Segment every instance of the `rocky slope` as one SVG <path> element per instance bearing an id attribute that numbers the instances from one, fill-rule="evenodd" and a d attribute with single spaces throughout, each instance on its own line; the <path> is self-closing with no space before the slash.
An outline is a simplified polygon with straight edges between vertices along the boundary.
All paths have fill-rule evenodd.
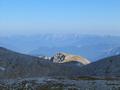
<path id="1" fill-rule="evenodd" d="M 68 77 L 76 74 L 76 71 L 78 71 L 80 67 L 76 66 L 77 65 L 62 64 L 54 63 L 48 60 L 39 58 L 40 57 L 36 57 L 22 54 L 14 52 L 10 50 L 0 47 L 0 77 L 1 79 L 6 78 L 14 78 L 31 77 L 38 77 L 43 76 L 41 77 L 50 76 L 66 76 Z"/>
<path id="2" fill-rule="evenodd" d="M 90 61 L 85 58 L 83 58 L 83 57 L 70 54 L 64 53 L 65 52 L 61 52 L 59 53 L 58 53 L 54 56 L 51 58 L 51 62 L 52 61 L 55 63 L 64 63 L 73 62 L 77 62 L 81 64 L 82 65 L 86 65 L 90 63 Z"/>
<path id="3" fill-rule="evenodd" d="M 82 58 L 83 61 L 81 63 L 81 58 L 77 56 L 72 55 L 63 53 L 59 55 L 53 57 L 52 60 L 58 63 L 52 63 L 54 62 L 50 61 L 52 59 L 45 58 L 35 57 L 18 53 L 12 51 L 4 48 L 0 47 L 0 90 L 54 90 L 87 90 L 119 90 L 120 84 L 120 55 L 115 56 L 103 59 L 96 62 L 90 64 L 88 61 L 88 60 Z M 80 63 L 82 65 L 87 64 L 89 64 L 81 67 L 79 67 L 73 64 L 76 63 L 76 61 Z M 104 79 L 101 77 L 105 77 Z M 75 58 L 76 56 L 77 58 L 77 59 Z"/>
<path id="4" fill-rule="evenodd" d="M 98 61 L 85 66 L 81 67 L 79 74 L 81 76 L 95 76 L 100 77 L 111 78 L 115 78 L 113 77 L 118 78 L 120 78 L 120 55 L 116 55 L 118 56 L 114 56 L 103 59 Z"/>
<path id="5" fill-rule="evenodd" d="M 77 80 L 65 79 L 61 79 L 45 78 L 24 78 L 26 79 L 13 80 L 15 81 L 11 80 L 4 81 L 1 83 L 0 81 L 0 90 L 119 90 L 120 88 L 120 81 L 118 80 Z"/>

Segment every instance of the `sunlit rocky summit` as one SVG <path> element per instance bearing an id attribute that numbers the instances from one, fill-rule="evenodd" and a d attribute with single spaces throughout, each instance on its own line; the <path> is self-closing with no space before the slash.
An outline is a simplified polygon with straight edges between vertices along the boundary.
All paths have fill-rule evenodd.
<path id="1" fill-rule="evenodd" d="M 84 65 L 90 64 L 90 61 L 85 58 L 84 58 L 81 56 L 74 55 L 62 52 L 58 53 L 50 59 L 55 63 L 62 63 L 73 62 L 77 62 Z"/>

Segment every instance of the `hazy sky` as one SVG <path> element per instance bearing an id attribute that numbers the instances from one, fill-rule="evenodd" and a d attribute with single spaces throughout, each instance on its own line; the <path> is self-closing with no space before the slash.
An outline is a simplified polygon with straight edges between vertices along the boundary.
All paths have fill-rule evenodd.
<path id="1" fill-rule="evenodd" d="M 85 34 L 105 34 L 120 35 L 120 0 L 0 0 L 0 35 L 4 35 L 21 34 L 34 34 L 50 32 L 60 33 L 63 32 L 67 33 L 74 32 Z"/>

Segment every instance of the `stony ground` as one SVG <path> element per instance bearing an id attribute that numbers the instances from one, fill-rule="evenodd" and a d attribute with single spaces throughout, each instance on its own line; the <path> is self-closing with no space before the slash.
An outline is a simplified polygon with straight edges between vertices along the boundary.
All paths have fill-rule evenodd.
<path id="1" fill-rule="evenodd" d="M 120 90 L 120 80 L 74 80 L 66 79 L 62 79 L 58 78 L 60 79 L 43 78 L 26 78 L 28 79 L 23 79 L 11 80 L 13 79 L 9 80 L 1 80 L 0 85 L 0 90 Z"/>

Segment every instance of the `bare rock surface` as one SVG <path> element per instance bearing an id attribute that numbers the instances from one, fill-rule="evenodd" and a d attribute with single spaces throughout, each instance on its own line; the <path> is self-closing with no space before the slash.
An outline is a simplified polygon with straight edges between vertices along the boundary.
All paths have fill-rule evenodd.
<path id="1" fill-rule="evenodd" d="M 46 77 L 47 78 L 30 78 L 15 80 L 8 80 L 1 83 L 0 84 L 0 90 L 120 90 L 120 81 L 118 80 L 80 80 L 64 79 L 54 79 Z"/>
<path id="2" fill-rule="evenodd" d="M 61 52 L 59 53 L 58 53 L 54 56 L 53 56 L 51 60 L 56 63 L 61 63 L 72 62 L 76 61 L 74 62 L 78 62 L 84 65 L 86 65 L 90 63 L 90 61 L 85 58 L 81 57 L 83 56 L 78 56 L 66 53 L 62 52 Z"/>

